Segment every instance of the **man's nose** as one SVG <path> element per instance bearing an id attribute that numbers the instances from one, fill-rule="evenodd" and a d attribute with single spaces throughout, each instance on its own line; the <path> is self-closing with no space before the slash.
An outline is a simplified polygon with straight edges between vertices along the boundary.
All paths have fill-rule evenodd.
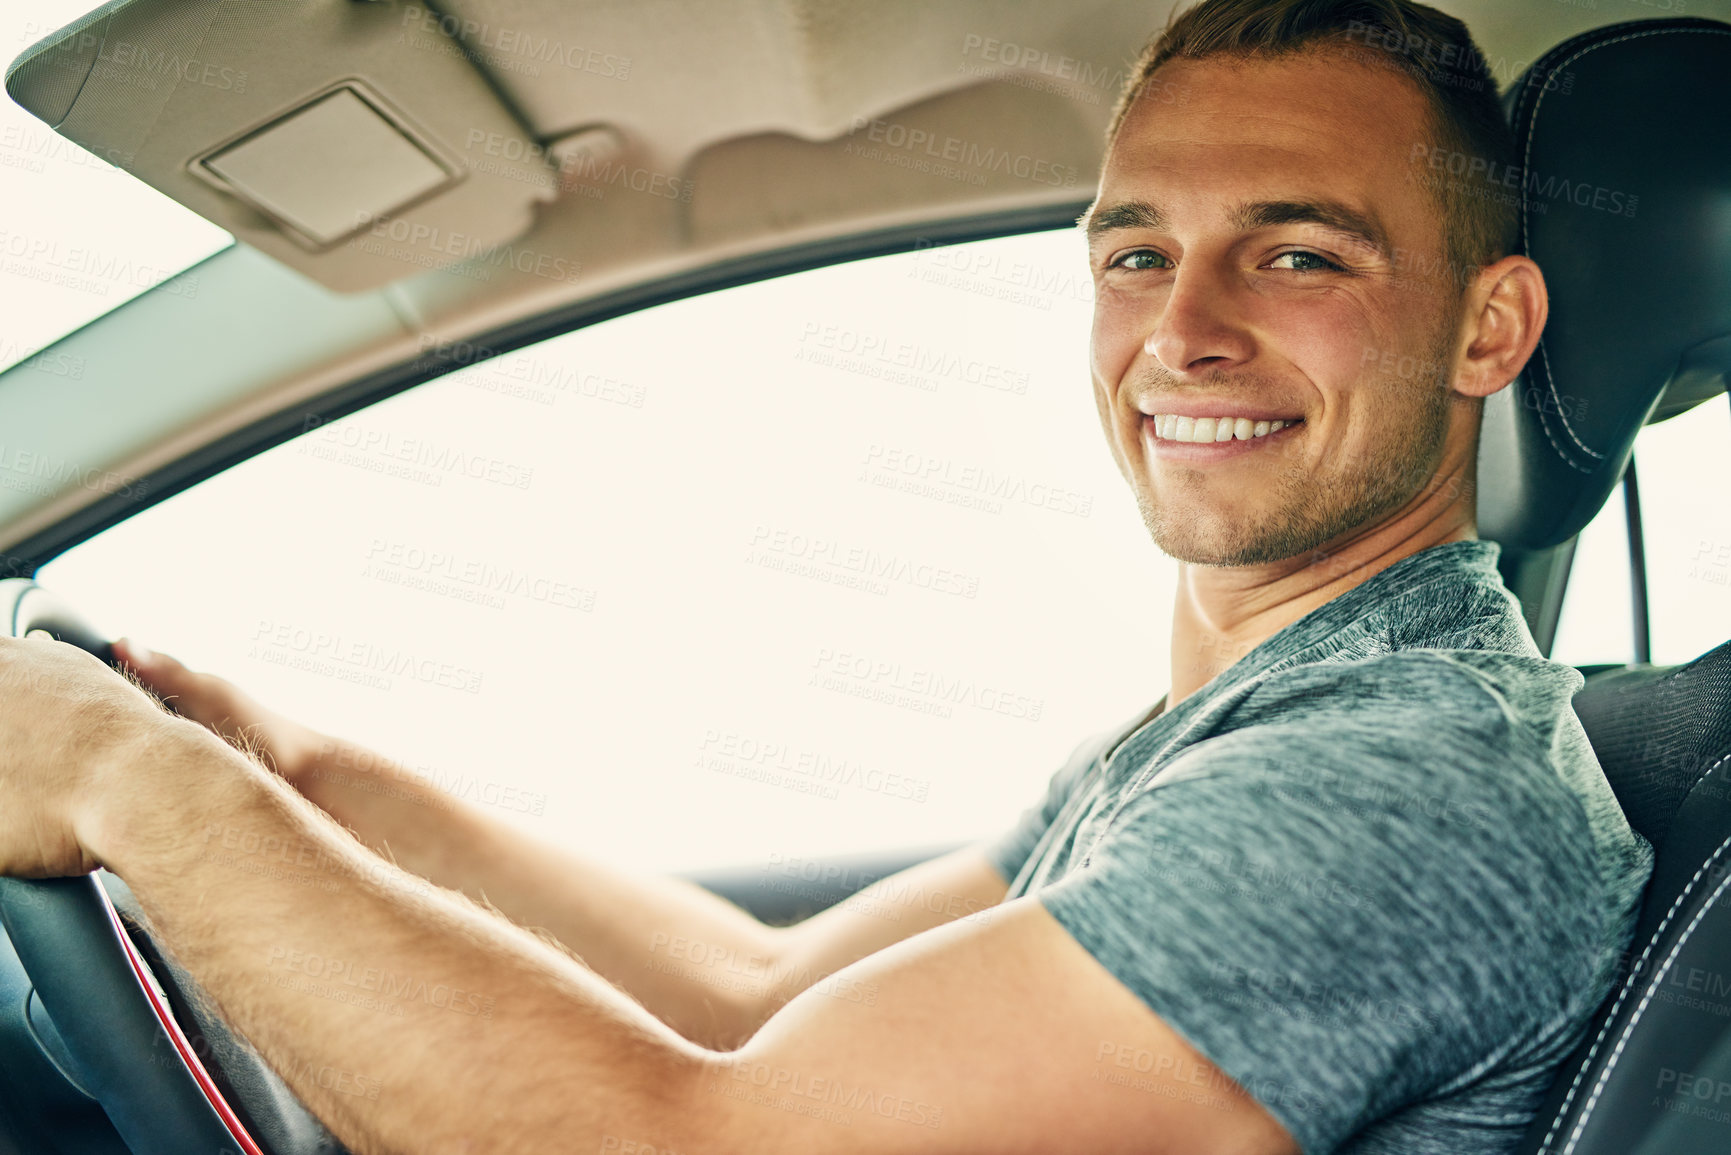
<path id="1" fill-rule="evenodd" d="M 1191 266 L 1178 271 L 1156 323 L 1144 342 L 1144 349 L 1174 375 L 1196 375 L 1237 367 L 1251 359 L 1254 344 L 1239 311 L 1239 305 L 1230 286 L 1222 278 Z"/>

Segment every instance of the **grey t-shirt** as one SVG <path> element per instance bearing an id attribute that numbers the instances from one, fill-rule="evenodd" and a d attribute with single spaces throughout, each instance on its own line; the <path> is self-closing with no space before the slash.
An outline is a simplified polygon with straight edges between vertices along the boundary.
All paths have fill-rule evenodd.
<path id="1" fill-rule="evenodd" d="M 1614 982 L 1652 866 L 1652 847 L 1629 827 L 1570 704 L 1582 675 L 1542 657 L 1496 568 L 1497 544 L 1471 539 L 1412 554 L 1274 634 L 1177 706 L 1085 741 L 1053 778 L 1045 801 L 986 849 L 1016 898 L 1031 893 L 1095 958 L 1288 1129 L 1307 1154 L 1485 1155 L 1513 1151 L 1565 1058 Z M 1092 1075 L 1144 1093 L 1174 1094 L 1173 1074 L 1109 1043 Z"/>

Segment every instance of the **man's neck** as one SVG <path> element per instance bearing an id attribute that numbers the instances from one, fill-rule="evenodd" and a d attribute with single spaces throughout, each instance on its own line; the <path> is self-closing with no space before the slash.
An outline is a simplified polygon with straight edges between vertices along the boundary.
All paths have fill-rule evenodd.
<path id="1" fill-rule="evenodd" d="M 1166 700 L 1167 711 L 1204 686 L 1273 634 L 1408 556 L 1434 546 L 1477 538 L 1476 527 L 1469 519 L 1443 518 L 1417 526 L 1387 525 L 1329 549 L 1321 549 L 1268 565 L 1225 567 L 1180 563 L 1171 644 L 1172 681 Z"/>

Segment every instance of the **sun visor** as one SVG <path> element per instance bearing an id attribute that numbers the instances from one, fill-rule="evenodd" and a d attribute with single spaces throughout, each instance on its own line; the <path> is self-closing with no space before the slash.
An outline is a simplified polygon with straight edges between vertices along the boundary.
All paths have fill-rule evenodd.
<path id="1" fill-rule="evenodd" d="M 117 0 L 32 47 L 10 66 L 5 85 L 13 100 L 61 134 L 257 248 L 336 291 L 362 291 L 476 256 L 522 235 L 533 224 L 535 204 L 554 199 L 557 175 L 536 141 L 435 15 L 419 6 L 360 0 Z"/>

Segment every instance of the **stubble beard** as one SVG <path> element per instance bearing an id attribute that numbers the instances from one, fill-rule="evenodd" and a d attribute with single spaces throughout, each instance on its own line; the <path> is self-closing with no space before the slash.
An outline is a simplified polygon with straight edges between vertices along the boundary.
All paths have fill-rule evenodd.
<path id="1" fill-rule="evenodd" d="M 1276 484 L 1266 503 L 1243 518 L 1222 515 L 1192 499 L 1159 505 L 1145 486 L 1135 486 L 1136 505 L 1155 544 L 1164 554 L 1186 563 L 1211 566 L 1243 566 L 1267 564 L 1317 552 L 1323 545 L 1374 522 L 1404 505 L 1434 478 L 1446 445 L 1451 399 L 1445 372 L 1415 378 L 1387 377 L 1367 381 L 1355 388 L 1379 410 L 1396 416 L 1372 437 L 1369 451 L 1355 460 L 1334 460 L 1314 474 L 1294 460 L 1269 472 Z M 1439 326 L 1420 365 L 1446 365 L 1451 326 Z M 1167 477 L 1185 485 L 1184 469 L 1166 469 Z M 1207 470 L 1192 471 L 1199 482 Z M 1297 443 L 1283 448 L 1296 452 Z"/>

